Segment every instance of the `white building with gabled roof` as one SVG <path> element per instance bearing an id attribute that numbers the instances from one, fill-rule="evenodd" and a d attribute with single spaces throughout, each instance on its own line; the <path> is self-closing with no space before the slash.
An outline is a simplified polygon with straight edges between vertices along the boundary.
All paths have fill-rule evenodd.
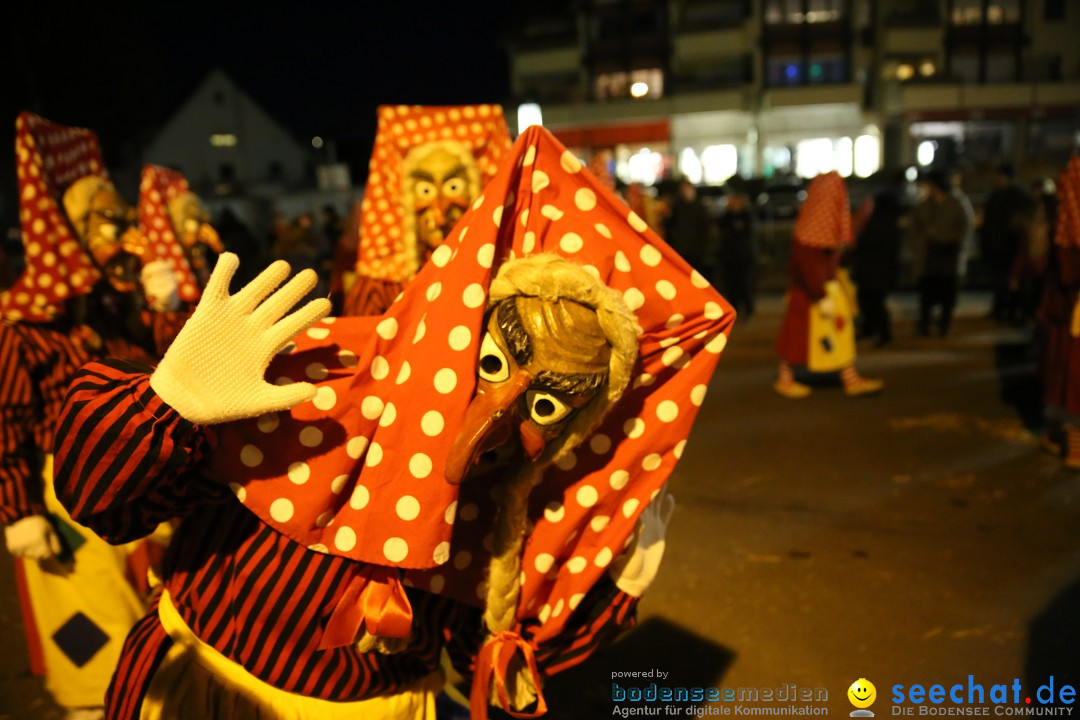
<path id="1" fill-rule="evenodd" d="M 281 190 L 314 183 L 313 169 L 315 162 L 312 152 L 296 140 L 225 73 L 215 68 L 164 125 L 144 150 L 143 161 L 181 170 L 199 194 L 218 195 L 273 189 Z"/>

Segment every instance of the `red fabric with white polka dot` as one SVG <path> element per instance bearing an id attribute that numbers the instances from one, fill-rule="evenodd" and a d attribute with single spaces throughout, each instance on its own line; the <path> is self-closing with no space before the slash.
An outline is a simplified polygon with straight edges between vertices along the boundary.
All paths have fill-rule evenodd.
<path id="1" fill-rule="evenodd" d="M 306 332 L 272 364 L 268 377 L 283 382 L 307 380 L 319 385 L 315 398 L 291 411 L 221 428 L 215 471 L 262 520 L 310 548 L 363 561 L 410 568 L 406 582 L 477 605 L 491 540 L 486 534 L 495 510 L 486 489 L 474 482 L 455 489 L 441 478 L 446 457 L 474 390 L 488 283 L 502 260 L 552 251 L 577 262 L 623 296 L 643 329 L 633 383 L 593 437 L 550 470 L 531 498 L 534 527 L 524 550 L 520 616 L 540 619 L 540 641 L 558 631 L 585 593 L 628 542 L 638 516 L 667 479 L 680 455 L 735 316 L 729 305 L 702 278 L 601 184 L 548 131 L 534 126 L 521 136 L 506 162 L 448 239 L 384 317 L 327 319 Z"/>
<path id="2" fill-rule="evenodd" d="M 410 150 L 424 144 L 441 140 L 455 140 L 471 151 L 476 160 L 483 186 L 494 176 L 511 143 L 502 108 L 497 105 L 470 105 L 466 106 L 380 106 L 377 112 L 378 121 L 377 132 L 369 165 L 369 175 L 362 202 L 357 272 L 368 277 L 399 282 L 411 281 L 414 272 L 407 253 L 416 251 L 406 247 L 404 240 L 403 171 L 404 161 Z"/>
<path id="3" fill-rule="evenodd" d="M 100 275 L 90 256 L 82 247 L 67 219 L 62 207 L 62 194 L 75 180 L 88 175 L 98 175 L 108 180 L 97 136 L 90 130 L 56 125 L 34 114 L 23 112 L 16 120 L 16 159 L 20 212 L 26 267 L 22 275 L 9 290 L 0 295 L 0 313 L 8 321 L 48 322 L 60 314 L 65 299 L 89 292 Z"/>
<path id="4" fill-rule="evenodd" d="M 176 197 L 189 191 L 188 181 L 181 173 L 161 166 L 147 165 L 143 169 L 140 187 L 138 213 L 141 232 L 149 239 L 151 250 L 156 260 L 165 260 L 177 278 L 180 299 L 185 302 L 196 302 L 201 293 L 178 236 L 179 228 L 173 228 L 168 211 L 168 203 Z"/>
<path id="5" fill-rule="evenodd" d="M 793 236 L 797 242 L 812 247 L 829 249 L 842 247 L 853 243 L 853 233 L 848 195 L 843 178 L 836 171 L 816 176 L 807 188 L 807 197 L 800 209 L 793 231 Z"/>

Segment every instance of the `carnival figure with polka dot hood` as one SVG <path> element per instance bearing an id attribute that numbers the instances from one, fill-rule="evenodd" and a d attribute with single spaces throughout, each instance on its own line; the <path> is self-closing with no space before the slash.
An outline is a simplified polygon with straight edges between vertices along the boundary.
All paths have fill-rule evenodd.
<path id="1" fill-rule="evenodd" d="M 498 169 L 500 162 L 509 150 L 511 142 L 501 105 L 484 104 L 460 106 L 380 106 L 377 111 L 377 133 L 369 165 L 368 181 L 360 208 L 359 239 L 355 272 L 344 303 L 344 315 L 381 315 L 414 277 L 435 250 L 448 239 L 453 228 Z"/>
<path id="2" fill-rule="evenodd" d="M 138 210 L 140 227 L 148 245 L 175 277 L 180 300 L 186 304 L 197 301 L 208 280 L 217 256 L 225 250 L 219 236 L 209 221 L 209 213 L 201 200 L 190 188 L 184 174 L 172 169 L 153 164 L 143 167 Z"/>
<path id="3" fill-rule="evenodd" d="M 544 677 L 576 664 L 633 622 L 637 600 L 656 575 L 673 502 L 662 490 L 682 451 L 734 317 L 727 303 L 543 128 L 528 129 L 448 236 L 385 315 L 328 319 L 325 299 L 288 312 L 316 281 L 303 271 L 275 292 L 290 270 L 278 262 L 233 296 L 226 291 L 236 257 L 223 255 L 193 316 L 156 371 L 119 363 L 92 363 L 74 383 L 64 411 L 58 463 L 59 494 L 74 516 L 116 543 L 138 537 L 163 516 L 185 517 L 169 550 L 161 599 L 130 635 L 108 699 L 110 718 L 433 717 L 435 695 L 443 689 L 442 655 L 466 679 L 471 716 L 484 719 L 491 704 L 522 718 L 545 714 Z"/>
<path id="4" fill-rule="evenodd" d="M 848 396 L 866 396 L 880 393 L 885 385 L 881 380 L 864 378 L 855 368 L 856 351 L 854 321 L 857 311 L 854 288 L 846 272 L 840 265 L 842 252 L 853 240 L 851 211 L 845 182 L 838 172 L 833 171 L 816 176 L 811 182 L 795 223 L 789 254 L 789 273 L 791 284 L 787 296 L 786 310 L 776 347 L 780 360 L 779 373 L 773 389 L 782 396 L 799 400 L 811 394 L 811 387 L 795 380 L 795 368 L 801 368 L 813 373 L 836 373 Z"/>
<path id="5" fill-rule="evenodd" d="M 25 112 L 16 121 L 16 156 L 25 269 L 14 285 L 0 296 L 0 471 L 0 518 L 8 548 L 18 559 L 16 569 L 33 669 L 46 675 L 46 685 L 58 703 L 69 709 L 69 717 L 98 717 L 125 635 L 145 610 L 146 568 L 156 547 L 152 543 L 116 549 L 72 521 L 55 498 L 51 477 L 54 434 L 66 387 L 84 362 L 108 355 L 152 363 L 184 319 L 176 310 L 176 282 L 166 263 L 159 261 L 135 223 L 135 212 L 121 198 L 106 173 L 96 135 L 88 130 L 57 125 Z"/>

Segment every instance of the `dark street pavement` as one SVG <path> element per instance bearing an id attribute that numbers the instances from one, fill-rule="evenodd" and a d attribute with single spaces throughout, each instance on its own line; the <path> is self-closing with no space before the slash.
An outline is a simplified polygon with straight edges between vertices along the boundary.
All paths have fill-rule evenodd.
<path id="1" fill-rule="evenodd" d="M 897 341 L 882 350 L 860 346 L 859 369 L 888 383 L 878 398 L 847 398 L 838 387 L 820 387 L 806 400 L 790 401 L 772 393 L 775 365 L 772 348 L 780 318 L 780 297 L 771 297 L 753 321 L 737 325 L 670 488 L 678 501 L 660 577 L 641 604 L 638 628 L 582 666 L 553 680 L 548 689 L 551 718 L 610 717 L 612 672 L 662 669 L 670 686 L 827 688 L 829 716 L 847 716 L 846 688 L 862 676 L 878 685 L 877 716 L 889 716 L 891 685 L 966 683 L 969 674 L 987 686 L 1018 679 L 1031 690 L 1052 674 L 1059 683 L 1080 681 L 1080 478 L 1040 449 L 1033 429 L 1039 413 L 1033 361 L 1025 332 L 1000 328 L 981 318 L 987 308 L 980 298 L 967 298 L 951 338 L 922 340 L 912 337 L 910 298 L 897 305 Z M 27 669 L 8 557 L 0 552 L 0 638 L 0 718 L 57 718 Z"/>

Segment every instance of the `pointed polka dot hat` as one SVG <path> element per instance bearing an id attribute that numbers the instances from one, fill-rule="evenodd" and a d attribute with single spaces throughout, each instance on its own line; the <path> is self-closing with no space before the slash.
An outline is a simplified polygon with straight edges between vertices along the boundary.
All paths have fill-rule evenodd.
<path id="1" fill-rule="evenodd" d="M 368 277 L 399 282 L 408 282 L 416 275 L 415 238 L 407 237 L 403 199 L 404 163 L 410 150 L 428 143 L 446 141 L 464 148 L 475 158 L 482 187 L 494 176 L 511 143 L 502 106 L 484 104 L 461 106 L 379 106 L 377 133 L 369 165 L 369 175 L 362 202 L 357 273 Z"/>
<path id="2" fill-rule="evenodd" d="M 709 284 L 591 175 L 547 130 L 533 126 L 520 137 L 499 172 L 430 261 L 384 316 L 326 319 L 295 339 L 271 365 L 267 379 L 281 383 L 305 380 L 318 385 L 314 399 L 288 411 L 221 427 L 214 475 L 230 483 L 239 500 L 272 527 L 312 549 L 361 561 L 410 569 L 405 582 L 477 605 L 490 553 L 494 504 L 482 482 L 451 486 L 442 479 L 447 455 L 474 392 L 488 285 L 504 261 L 546 253 L 564 256 L 622 295 L 641 328 L 634 380 L 592 437 L 549 469 L 530 499 L 533 529 L 525 548 L 519 614 L 541 624 L 543 634 L 557 632 L 581 597 L 627 544 L 639 514 L 665 482 L 681 454 L 734 318 L 734 312 Z"/>
<path id="3" fill-rule="evenodd" d="M 177 280 L 180 298 L 185 302 L 196 302 L 201 293 L 178 236 L 178 229 L 174 228 L 168 210 L 168 203 L 175 198 L 191 191 L 186 178 L 177 171 L 157 165 L 145 165 L 142 174 L 138 210 L 140 228 L 149 240 L 155 259 L 167 261 Z"/>
<path id="4" fill-rule="evenodd" d="M 24 112 L 16 119 L 16 158 L 21 226 L 26 266 L 24 272 L 11 288 L 0 295 L 0 314 L 9 321 L 49 322 L 62 313 L 62 305 L 70 297 L 88 293 L 100 276 L 98 269 L 80 243 L 62 208 L 62 194 L 75 180 L 88 175 L 96 175 L 108 180 L 98 140 L 93 131 L 54 124 L 34 114 Z"/>
<path id="5" fill-rule="evenodd" d="M 1063 247 L 1080 248 L 1080 157 L 1073 157 L 1059 176 L 1058 186 L 1059 208 L 1058 221 L 1055 237 L 1055 243 Z"/>
<path id="6" fill-rule="evenodd" d="M 807 189 L 807 197 L 800 209 L 793 231 L 793 236 L 796 241 L 807 246 L 826 249 L 839 248 L 853 243 L 853 233 L 848 195 L 844 179 L 835 171 L 815 176 Z"/>

